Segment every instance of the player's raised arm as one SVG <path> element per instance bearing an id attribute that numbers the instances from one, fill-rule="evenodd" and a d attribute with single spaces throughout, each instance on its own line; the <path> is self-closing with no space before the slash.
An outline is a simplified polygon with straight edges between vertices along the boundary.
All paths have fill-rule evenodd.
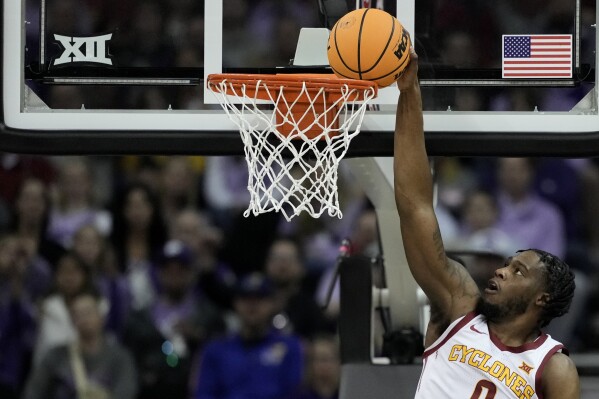
<path id="1" fill-rule="evenodd" d="M 439 310 L 446 321 L 451 321 L 475 308 L 479 295 L 479 290 L 467 271 L 460 265 L 446 256 L 437 220 L 434 212 L 432 179 L 424 141 L 422 106 L 421 94 L 417 77 L 418 59 L 412 48 L 410 64 L 398 82 L 400 97 L 397 110 L 394 149 L 394 178 L 396 202 L 400 218 L 403 241 L 410 269 L 417 282 L 427 295 L 434 309 Z"/>

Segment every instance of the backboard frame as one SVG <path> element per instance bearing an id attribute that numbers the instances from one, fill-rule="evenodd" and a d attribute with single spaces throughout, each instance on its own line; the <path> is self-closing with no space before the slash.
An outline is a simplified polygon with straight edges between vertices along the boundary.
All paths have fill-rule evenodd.
<path id="1" fill-rule="evenodd" d="M 23 68 L 24 2 L 4 0 L 1 18 L 4 38 L 21 38 L 21 40 L 3 40 L 2 62 L 3 86 L 0 127 L 2 135 L 0 150 L 8 152 L 48 154 L 167 154 L 243 155 L 243 148 L 235 127 L 223 112 L 205 111 L 132 111 L 23 109 L 23 97 L 27 95 Z M 500 113 L 476 112 L 425 112 L 425 127 L 427 146 L 430 155 L 457 156 L 544 156 L 591 157 L 599 154 L 599 115 L 597 111 L 598 91 L 593 89 L 587 97 L 588 106 L 580 111 L 562 112 L 510 112 Z M 362 133 L 354 140 L 346 156 L 351 157 L 392 155 L 393 132 L 385 127 L 394 126 L 395 112 L 378 112 L 365 115 Z M 207 8 L 206 23 L 219 23 L 211 17 L 211 7 L 222 7 L 222 0 L 206 2 Z M 414 10 L 415 0 L 398 0 L 398 10 Z M 413 20 L 403 17 L 402 22 L 413 31 Z M 204 69 L 204 75 L 215 72 L 209 64 Z M 14 102 L 14 92 L 19 92 L 20 103 Z M 398 90 L 391 88 L 387 92 L 396 92 L 390 96 L 397 98 Z M 594 71 L 596 83 L 598 71 Z"/>

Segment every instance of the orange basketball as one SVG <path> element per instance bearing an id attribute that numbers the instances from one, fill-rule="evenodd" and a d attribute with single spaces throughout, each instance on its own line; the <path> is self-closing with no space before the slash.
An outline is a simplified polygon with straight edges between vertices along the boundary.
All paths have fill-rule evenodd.
<path id="1" fill-rule="evenodd" d="M 329 63 L 333 71 L 338 77 L 374 81 L 381 87 L 389 86 L 396 81 L 409 62 L 409 51 L 411 44 L 410 35 L 396 18 L 387 12 L 374 8 L 362 8 L 350 12 L 337 21 L 330 33 L 327 52 Z"/>

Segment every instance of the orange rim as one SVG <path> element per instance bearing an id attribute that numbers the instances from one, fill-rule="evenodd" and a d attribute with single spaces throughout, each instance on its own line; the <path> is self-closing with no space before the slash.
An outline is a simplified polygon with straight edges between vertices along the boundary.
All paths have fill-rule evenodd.
<path id="1" fill-rule="evenodd" d="M 241 90 L 245 85 L 245 90 L 246 96 L 266 100 L 271 99 L 267 92 L 274 89 L 279 90 L 284 87 L 283 95 L 288 99 L 287 92 L 291 97 L 305 86 L 307 90 L 311 92 L 323 89 L 330 96 L 334 98 L 341 95 L 343 88 L 347 87 L 358 91 L 357 96 L 352 98 L 353 101 L 362 101 L 366 92 L 374 89 L 374 98 L 378 92 L 378 87 L 376 83 L 370 81 L 340 78 L 333 74 L 212 74 L 208 76 L 208 88 L 216 92 L 221 92 L 220 85 L 222 82 L 227 81 L 226 91 L 228 95 L 240 94 Z M 258 82 L 263 83 L 268 90 L 255 90 Z"/>
<path id="2" fill-rule="evenodd" d="M 207 81 L 208 88 L 215 92 L 220 93 L 224 92 L 231 96 L 243 96 L 250 98 L 276 102 L 277 106 L 276 120 L 278 125 L 277 129 L 282 135 L 289 136 L 301 130 L 307 137 L 311 139 L 319 136 L 323 129 L 315 123 L 316 118 L 322 117 L 326 120 L 333 121 L 330 126 L 335 130 L 340 126 L 337 115 L 342 99 L 349 89 L 351 93 L 347 101 L 364 101 L 367 93 L 372 93 L 372 98 L 376 97 L 379 88 L 375 82 L 340 78 L 333 74 L 210 74 Z M 298 123 L 294 124 L 282 116 L 291 113 Z M 278 102 L 279 94 L 284 97 L 285 101 Z M 335 132 L 328 135 L 333 136 L 339 134 Z M 316 112 L 307 112 L 311 108 Z"/>

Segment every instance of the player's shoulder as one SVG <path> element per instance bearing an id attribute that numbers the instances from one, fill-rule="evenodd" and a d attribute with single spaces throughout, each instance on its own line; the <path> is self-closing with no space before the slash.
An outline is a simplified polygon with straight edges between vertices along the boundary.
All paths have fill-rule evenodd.
<path id="1" fill-rule="evenodd" d="M 549 358 L 542 374 L 542 384 L 545 398 L 571 398 L 575 399 L 580 397 L 580 385 L 578 373 L 574 362 L 570 357 L 563 353 L 557 352 Z"/>
<path id="2" fill-rule="evenodd" d="M 564 353 L 560 352 L 557 352 L 550 356 L 545 367 L 544 377 L 549 376 L 551 377 L 563 375 L 567 376 L 569 375 L 578 377 L 576 366 L 572 359 Z"/>

